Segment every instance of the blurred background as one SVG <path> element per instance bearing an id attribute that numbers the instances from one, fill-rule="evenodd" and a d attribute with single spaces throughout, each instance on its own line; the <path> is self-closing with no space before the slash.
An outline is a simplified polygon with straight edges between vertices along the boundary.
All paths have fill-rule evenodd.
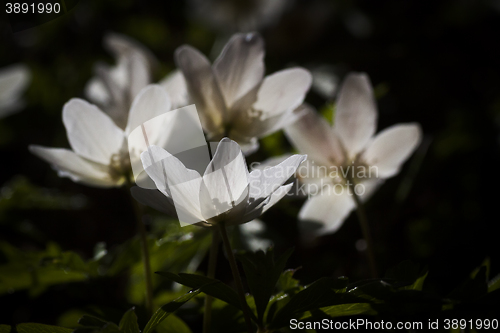
<path id="1" fill-rule="evenodd" d="M 425 289 L 446 295 L 486 258 L 491 258 L 492 276 L 500 272 L 497 225 L 500 153 L 500 48 L 497 43 L 500 32 L 500 0 L 398 1 L 345 1 L 341 0 L 249 1 L 113 1 L 81 0 L 65 14 L 41 25 L 15 32 L 4 13 L 1 19 L 0 67 L 23 62 L 31 70 L 32 80 L 24 96 L 26 108 L 0 120 L 0 240 L 28 253 L 45 250 L 48 243 L 57 243 L 62 250 L 75 252 L 85 259 L 93 258 L 98 243 L 112 251 L 135 235 L 135 224 L 127 193 L 122 189 L 99 189 L 77 184 L 66 178 L 59 178 L 49 165 L 31 154 L 27 148 L 31 143 L 52 147 L 69 147 L 61 117 L 62 107 L 70 98 L 81 97 L 97 61 L 112 63 L 113 59 L 102 45 L 103 36 L 109 32 L 125 34 L 141 43 L 159 59 L 159 66 L 154 73 L 154 81 L 158 81 L 175 68 L 173 53 L 182 43 L 194 46 L 213 60 L 233 32 L 259 30 L 266 42 L 266 74 L 291 66 L 304 66 L 315 74 L 315 84 L 305 99 L 328 117 L 337 86 L 349 71 L 368 72 L 376 92 L 379 111 L 378 130 L 400 122 L 419 122 L 424 130 L 424 141 L 397 176 L 388 180 L 365 205 L 372 229 L 379 267 L 382 272 L 406 258 L 430 269 Z M 279 254 L 289 247 L 296 247 L 287 268 L 303 267 L 294 275 L 305 285 L 322 276 L 349 276 L 353 281 L 367 277 L 365 256 L 355 247 L 361 235 L 356 215 L 352 214 L 338 232 L 305 244 L 300 241 L 296 216 L 304 200 L 286 198 L 261 218 L 267 225 L 266 237 L 272 240 Z M 112 277 L 48 287 L 42 294 L 26 290 L 0 290 L 0 323 L 37 322 L 52 324 L 61 323 L 60 315 L 69 309 L 83 309 L 97 303 L 126 310 L 128 299 L 123 296 L 124 274 Z M 247 164 L 292 151 L 282 132 L 262 140 L 260 151 L 249 157 Z M 150 229 L 158 230 L 162 224 L 176 224 L 159 217 L 150 210 Z M 230 281 L 229 267 L 224 263 L 219 266 L 217 276 Z M 0 265 L 8 261 L 5 251 L 0 256 Z M 205 260 L 201 260 L 200 271 L 206 268 Z"/>

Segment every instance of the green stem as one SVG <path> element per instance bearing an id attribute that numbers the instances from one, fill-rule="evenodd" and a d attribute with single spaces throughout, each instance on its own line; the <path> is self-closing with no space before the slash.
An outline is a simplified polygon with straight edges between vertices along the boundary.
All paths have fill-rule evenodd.
<path id="1" fill-rule="evenodd" d="M 239 297 L 247 327 L 248 333 L 252 333 L 253 331 L 250 313 L 250 310 L 247 303 L 240 274 L 239 273 L 237 265 L 228 237 L 226 228 L 224 222 L 217 225 L 221 234 L 225 250 L 227 254 L 229 263 L 232 271 L 236 286 L 237 292 Z"/>
<path id="2" fill-rule="evenodd" d="M 220 239 L 217 230 L 214 228 L 212 232 L 212 242 L 209 254 L 209 258 L 207 274 L 208 277 L 214 279 L 215 275 L 216 266 L 218 253 L 218 247 Z M 203 333 L 209 333 L 210 329 L 211 321 L 211 313 L 212 307 L 213 297 L 207 294 L 205 297 L 204 315 L 203 324 Z"/>
<path id="3" fill-rule="evenodd" d="M 144 270 L 143 271 L 146 288 L 146 304 L 145 304 L 148 315 L 150 318 L 152 316 L 154 308 L 153 301 L 153 291 L 151 270 L 149 250 L 148 245 L 147 232 L 144 224 L 142 220 L 142 208 L 140 205 L 129 193 L 136 218 L 139 234 L 141 250 L 143 265 Z M 129 179 L 127 182 L 129 191 L 133 184 Z"/>
<path id="4" fill-rule="evenodd" d="M 371 236 L 370 229 L 366 213 L 363 205 L 359 197 L 356 193 L 355 189 L 355 185 L 356 185 L 352 179 L 349 179 L 350 184 L 352 192 L 352 195 L 356 204 L 356 211 L 358 218 L 367 247 L 366 251 L 372 277 L 375 278 L 378 276 L 374 252 L 373 243 Z"/>

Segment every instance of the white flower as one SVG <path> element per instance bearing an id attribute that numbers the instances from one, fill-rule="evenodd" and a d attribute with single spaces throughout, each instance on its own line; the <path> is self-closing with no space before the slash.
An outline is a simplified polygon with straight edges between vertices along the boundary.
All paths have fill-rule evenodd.
<path id="1" fill-rule="evenodd" d="M 121 186 L 131 175 L 131 163 L 136 163 L 140 156 L 129 155 L 127 144 L 127 137 L 130 132 L 145 122 L 155 117 L 171 110 L 171 104 L 169 96 L 163 87 L 156 85 L 151 85 L 141 90 L 133 102 L 126 119 L 126 125 L 124 129 L 120 128 L 110 117 L 96 106 L 81 99 L 72 99 L 63 106 L 63 122 L 66 128 L 68 139 L 72 150 L 61 148 L 50 148 L 33 145 L 29 147 L 30 151 L 54 166 L 60 177 L 69 177 L 74 181 L 94 186 L 105 187 Z"/>
<path id="2" fill-rule="evenodd" d="M 189 46 L 182 46 L 176 50 L 175 59 L 185 78 L 189 95 L 199 112 L 201 123 L 210 141 L 219 141 L 222 137 L 226 136 L 238 142 L 247 154 L 258 148 L 257 138 L 265 136 L 279 130 L 297 119 L 303 99 L 311 84 L 312 79 L 310 73 L 302 68 L 292 68 L 280 71 L 268 76 L 264 77 L 264 43 L 260 35 L 253 33 L 247 34 L 235 34 L 227 44 L 212 66 L 206 57 L 195 49 Z"/>
<path id="3" fill-rule="evenodd" d="M 115 66 L 111 66 L 101 63 L 95 66 L 96 76 L 89 80 L 85 89 L 85 93 L 89 100 L 98 105 L 103 111 L 107 113 L 120 128 L 124 129 L 127 124 L 128 113 L 136 95 L 151 82 L 151 72 L 157 61 L 153 54 L 139 43 L 126 36 L 117 34 L 107 34 L 104 39 L 104 45 L 114 56 L 117 62 Z M 187 93 L 184 79 L 180 71 L 175 71 L 158 83 L 169 92 L 173 109 L 187 105 Z"/>
<path id="4" fill-rule="evenodd" d="M 21 94 L 27 86 L 30 80 L 30 73 L 27 67 L 21 64 L 18 64 L 0 69 L 0 119 L 19 110 L 23 106 L 23 102 L 21 99 Z"/>
<path id="5" fill-rule="evenodd" d="M 227 138 L 223 138 L 218 145 L 215 154 L 202 175 L 196 171 L 186 168 L 180 160 L 159 147 L 151 146 L 149 151 L 143 152 L 141 156 L 144 168 L 156 185 L 159 191 L 142 189 L 138 187 L 133 188 L 132 194 L 140 202 L 167 213 L 177 216 L 182 224 L 195 224 L 203 226 L 211 226 L 222 221 L 227 225 L 241 224 L 253 220 L 262 214 L 288 193 L 293 184 L 283 185 L 295 172 L 298 166 L 307 158 L 303 155 L 294 155 L 275 167 L 265 171 L 255 170 L 249 174 L 245 159 L 238 144 Z"/>
<path id="6" fill-rule="evenodd" d="M 292 2 L 289 0 L 241 0 L 237 1 L 231 0 L 191 0 L 189 3 L 192 9 L 201 20 L 207 21 L 207 23 L 223 31 L 247 31 L 258 30 L 277 21 L 286 8 Z"/>
<path id="7" fill-rule="evenodd" d="M 313 196 L 308 199 L 301 209 L 298 217 L 302 220 L 320 222 L 322 226 L 318 233 L 334 232 L 340 228 L 344 220 L 355 207 L 352 191 L 347 186 L 347 180 L 359 186 L 357 194 L 363 199 L 367 198 L 383 180 L 397 174 L 402 164 L 412 153 L 420 143 L 422 135 L 420 125 L 415 123 L 398 124 L 385 129 L 376 135 L 377 110 L 372 88 L 367 74 L 350 74 L 344 81 L 338 96 L 333 128 L 313 110 L 309 109 L 301 119 L 287 128 L 285 132 L 292 143 L 300 152 L 308 154 L 309 158 L 308 163 L 303 166 L 304 170 L 299 170 L 300 179 Z M 311 190 L 318 191 L 313 194 Z"/>

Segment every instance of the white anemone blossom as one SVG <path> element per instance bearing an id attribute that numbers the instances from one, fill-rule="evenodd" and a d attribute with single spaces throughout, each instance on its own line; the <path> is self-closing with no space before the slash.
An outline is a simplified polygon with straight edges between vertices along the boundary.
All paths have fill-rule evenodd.
<path id="1" fill-rule="evenodd" d="M 228 137 L 238 142 L 247 155 L 258 148 L 257 138 L 263 137 L 281 129 L 295 120 L 302 110 L 301 106 L 312 80 L 311 75 L 307 70 L 298 67 L 282 70 L 268 76 L 264 77 L 264 42 L 260 35 L 255 33 L 235 34 L 225 46 L 222 52 L 212 66 L 206 57 L 197 50 L 189 46 L 182 46 L 176 50 L 175 59 L 177 64 L 184 76 L 191 101 L 196 105 L 204 131 L 210 141 L 218 141 L 223 137 Z"/>
<path id="2" fill-rule="evenodd" d="M 23 102 L 21 98 L 21 95 L 28 84 L 30 79 L 30 73 L 27 67 L 21 64 L 16 64 L 0 69 L 0 119 L 19 110 L 23 106 Z"/>
<path id="3" fill-rule="evenodd" d="M 141 90 L 152 82 L 152 69 L 156 67 L 157 61 L 153 54 L 138 42 L 124 35 L 110 33 L 105 36 L 103 44 L 116 59 L 116 65 L 112 66 L 104 63 L 98 63 L 94 69 L 96 75 L 88 82 L 85 91 L 87 98 L 100 107 L 100 109 L 107 113 L 120 128 L 124 129 L 127 125 L 128 113 L 134 99 Z M 187 105 L 187 92 L 184 79 L 181 73 L 177 69 L 158 83 L 168 91 L 171 99 L 172 108 L 176 109 Z"/>
<path id="4" fill-rule="evenodd" d="M 318 222 L 322 225 L 316 234 L 321 234 L 337 231 L 355 206 L 352 190 L 356 191 L 361 200 L 366 200 L 384 180 L 397 174 L 401 166 L 419 145 L 422 136 L 420 125 L 416 123 L 397 124 L 383 130 L 376 135 L 377 111 L 372 88 L 367 74 L 352 73 L 345 79 L 338 96 L 333 128 L 315 110 L 309 109 L 303 117 L 285 130 L 286 135 L 295 147 L 302 153 L 308 154 L 309 160 L 298 170 L 299 177 L 310 197 L 300 210 L 299 219 L 306 221 Z"/>
<path id="5" fill-rule="evenodd" d="M 141 156 L 144 168 L 150 177 L 156 183 L 157 190 L 148 190 L 137 187 L 132 188 L 132 195 L 140 202 L 165 213 L 177 216 L 182 225 L 191 224 L 209 227 L 221 222 L 227 225 L 241 224 L 253 220 L 269 209 L 289 192 L 293 184 L 283 185 L 295 172 L 299 165 L 306 159 L 306 155 L 293 155 L 278 165 L 265 171 L 255 170 L 249 173 L 244 156 L 239 145 L 235 142 L 227 138 L 222 138 L 213 157 L 206 167 L 203 175 L 194 170 L 189 169 L 178 159 L 160 147 L 150 146 L 148 151 L 143 152 Z"/>
<path id="6" fill-rule="evenodd" d="M 127 136 L 135 129 L 147 121 L 171 110 L 171 102 L 168 94 L 163 87 L 156 85 L 150 85 L 140 91 L 134 100 L 126 119 L 126 125 L 124 129 L 117 125 L 110 116 L 103 112 L 96 106 L 81 99 L 72 99 L 64 105 L 62 118 L 72 150 L 61 148 L 50 148 L 34 145 L 29 146 L 30 151 L 53 166 L 61 177 L 70 177 L 73 181 L 83 183 L 87 185 L 102 187 L 113 187 L 122 185 L 131 175 L 131 163 L 140 163 L 139 152 L 129 155 Z M 156 136 L 161 145 L 167 138 L 169 133 L 162 133 Z"/>

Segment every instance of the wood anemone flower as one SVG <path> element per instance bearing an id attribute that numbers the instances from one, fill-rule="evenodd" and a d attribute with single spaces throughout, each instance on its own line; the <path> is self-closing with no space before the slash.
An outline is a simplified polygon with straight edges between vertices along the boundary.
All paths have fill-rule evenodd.
<path id="1" fill-rule="evenodd" d="M 240 34 L 234 34 L 212 66 L 206 57 L 193 47 L 185 45 L 178 48 L 175 53 L 175 58 L 177 65 L 183 73 L 191 102 L 196 105 L 204 131 L 210 141 L 218 141 L 223 137 L 228 137 L 239 143 L 247 155 L 258 148 L 257 139 L 268 135 L 281 129 L 296 120 L 302 109 L 301 105 L 312 81 L 311 74 L 305 69 L 297 67 L 283 70 L 264 77 L 264 42 L 260 35 L 253 33 Z"/>
<path id="2" fill-rule="evenodd" d="M 226 225 L 241 224 L 253 220 L 269 209 L 289 192 L 293 184 L 283 185 L 295 172 L 298 166 L 307 159 L 305 155 L 293 155 L 278 165 L 263 171 L 255 170 L 249 173 L 244 156 L 239 145 L 234 141 L 224 137 L 219 143 L 213 158 L 206 167 L 205 171 L 202 175 L 196 171 L 186 168 L 180 160 L 160 147 L 151 146 L 149 151 L 143 152 L 141 156 L 144 168 L 156 185 L 157 190 L 148 190 L 137 187 L 132 188 L 132 194 L 139 202 L 171 215 L 177 215 L 182 225 L 191 224 L 210 227 L 222 222 Z"/>
<path id="3" fill-rule="evenodd" d="M 305 189 L 314 189 L 316 193 L 309 192 L 310 197 L 302 207 L 298 217 L 302 220 L 319 222 L 322 226 L 317 233 L 322 234 L 338 230 L 355 206 L 355 201 L 346 181 L 363 186 L 358 194 L 361 199 L 366 199 L 384 180 L 397 174 L 403 164 L 419 145 L 422 135 L 420 125 L 416 123 L 396 124 L 376 134 L 377 110 L 372 87 L 366 74 L 360 73 L 352 73 L 346 78 L 339 93 L 332 126 L 314 110 L 309 108 L 298 121 L 285 129 L 286 135 L 299 152 L 307 154 L 309 159 L 298 173 L 301 181 L 306 184 Z"/>
<path id="4" fill-rule="evenodd" d="M 125 129 L 120 128 L 110 117 L 96 106 L 81 99 L 72 99 L 64 105 L 62 118 L 65 126 L 69 142 L 72 149 L 56 148 L 51 148 L 34 145 L 29 146 L 30 151 L 52 165 L 61 177 L 70 177 L 73 181 L 93 186 L 104 187 L 112 187 L 121 186 L 131 174 L 131 163 L 140 163 L 140 152 L 130 154 L 126 137 L 136 128 L 147 121 L 171 110 L 171 103 L 169 95 L 162 86 L 150 85 L 140 91 L 134 100 L 127 116 Z M 154 143 L 161 145 L 168 137 L 168 133 L 160 133 Z"/>

